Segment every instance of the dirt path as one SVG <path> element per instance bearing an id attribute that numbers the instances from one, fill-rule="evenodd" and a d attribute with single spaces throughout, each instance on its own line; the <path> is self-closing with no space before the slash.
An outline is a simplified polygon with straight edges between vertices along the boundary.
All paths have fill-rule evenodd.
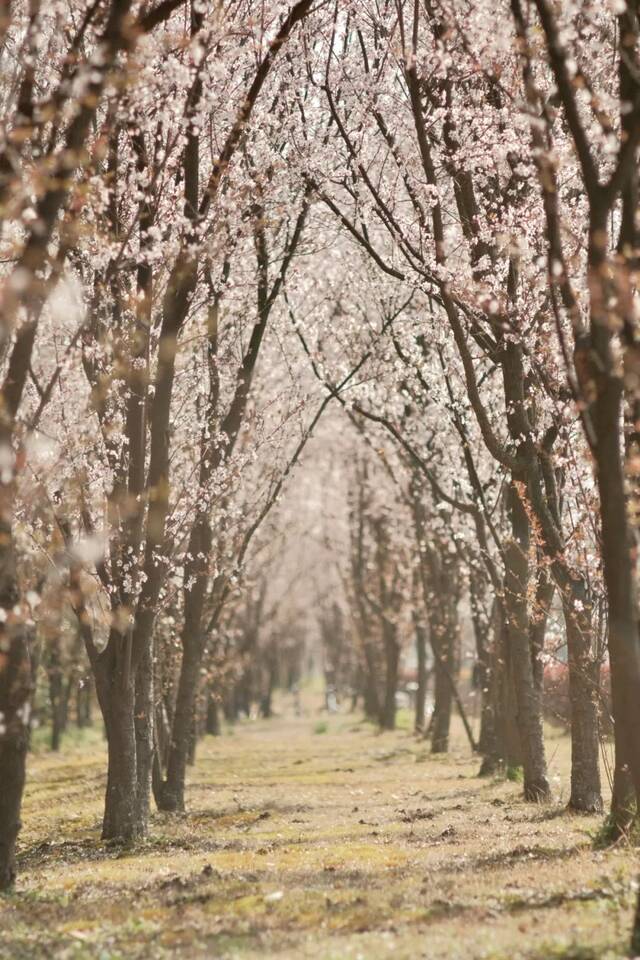
<path id="1" fill-rule="evenodd" d="M 0 903 L 0 957 L 5 958 L 195 958 L 312 958 L 318 960 L 453 958 L 601 958 L 621 956 L 632 907 L 634 854 L 626 848 L 597 852 L 591 840 L 601 821 L 565 814 L 562 802 L 538 808 L 520 802 L 518 783 L 481 781 L 461 739 L 448 758 L 435 759 L 407 732 L 381 735 L 350 717 L 336 716 L 327 721 L 312 715 L 240 725 L 234 732 L 204 743 L 190 781 L 187 817 L 154 816 L 151 841 L 131 851 L 110 850 L 98 841 L 105 752 L 100 743 L 75 748 L 59 759 L 46 754 L 32 759 L 24 816 L 18 893 Z M 566 784 L 568 742 L 554 734 L 549 742 L 552 774 Z"/>

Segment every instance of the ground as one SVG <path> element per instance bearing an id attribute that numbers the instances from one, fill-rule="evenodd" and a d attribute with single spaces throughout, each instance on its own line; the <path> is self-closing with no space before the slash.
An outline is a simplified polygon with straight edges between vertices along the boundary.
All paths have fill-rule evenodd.
<path id="1" fill-rule="evenodd" d="M 154 815 L 149 841 L 130 850 L 113 849 L 98 840 L 106 755 L 98 731 L 56 756 L 40 751 L 31 758 L 20 847 L 20 875 L 15 893 L 0 901 L 0 957 L 69 960 L 131 958 L 307 958 L 315 960 L 418 960 L 422 958 L 582 959 L 622 957 L 635 894 L 635 852 L 625 844 L 603 850 L 595 840 L 602 819 L 567 814 L 561 789 L 568 781 L 569 743 L 560 730 L 549 731 L 548 756 L 558 795 L 553 803 L 537 806 L 523 803 L 518 782 L 482 779 L 459 730 L 450 756 L 433 758 L 408 729 L 382 734 L 353 715 L 322 716 L 313 708 L 297 719 L 283 700 L 279 719 L 241 723 L 220 737 L 205 739 L 190 775 L 186 816 Z"/>

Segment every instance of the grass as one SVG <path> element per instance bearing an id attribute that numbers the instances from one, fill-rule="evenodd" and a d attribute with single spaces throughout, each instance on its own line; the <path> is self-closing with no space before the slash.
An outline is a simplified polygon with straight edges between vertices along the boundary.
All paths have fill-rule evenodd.
<path id="1" fill-rule="evenodd" d="M 549 753 L 558 796 L 544 807 L 523 803 L 517 782 L 481 779 L 458 728 L 450 755 L 434 759 L 406 728 L 384 734 L 341 713 L 319 721 L 310 715 L 239 724 L 234 735 L 206 739 L 190 774 L 187 816 L 154 815 L 149 840 L 126 852 L 105 846 L 99 839 L 105 757 L 104 744 L 95 736 L 69 741 L 60 757 L 40 750 L 31 759 L 20 846 L 20 876 L 16 891 L 0 901 L 0 958 L 53 958 L 64 960 L 186 958 L 356 960 L 464 958 L 468 960 L 608 960 L 623 957 L 634 900 L 635 853 L 626 843 L 599 850 L 593 842 L 603 818 L 572 815 L 564 810 L 569 763 L 569 741 L 552 732 Z"/>

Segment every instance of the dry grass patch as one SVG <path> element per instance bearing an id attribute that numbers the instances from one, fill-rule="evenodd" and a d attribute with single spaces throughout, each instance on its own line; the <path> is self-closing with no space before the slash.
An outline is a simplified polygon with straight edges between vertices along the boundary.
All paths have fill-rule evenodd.
<path id="1" fill-rule="evenodd" d="M 241 724 L 232 735 L 205 741 L 191 776 L 187 816 L 154 815 L 149 841 L 129 850 L 112 849 L 99 841 L 105 750 L 95 738 L 57 758 L 43 752 L 32 758 L 20 850 L 21 874 L 16 893 L 0 902 L 0 958 L 52 958 L 67 960 L 135 958 L 307 958 L 315 960 L 451 958 L 587 960 L 622 957 L 632 908 L 635 853 L 626 847 L 597 851 L 592 841 L 600 819 L 570 815 L 564 811 L 562 789 L 568 778 L 568 740 L 553 732 L 549 752 L 558 790 L 557 802 L 540 808 L 521 802 L 518 783 L 477 779 L 476 764 L 458 735 L 451 755 L 435 759 L 406 731 L 382 735 L 350 718 L 332 717 L 319 736 L 314 717 Z"/>

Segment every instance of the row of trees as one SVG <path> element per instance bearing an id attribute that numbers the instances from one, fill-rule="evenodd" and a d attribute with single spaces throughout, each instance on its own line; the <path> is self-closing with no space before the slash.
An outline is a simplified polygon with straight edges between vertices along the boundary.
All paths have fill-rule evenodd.
<path id="1" fill-rule="evenodd" d="M 4 886 L 11 882 L 27 745 L 35 605 L 52 606 L 47 582 L 61 580 L 82 633 L 107 733 L 109 760 L 103 837 L 129 840 L 146 832 L 154 753 L 154 633 L 179 631 L 182 656 L 166 769 L 156 791 L 162 808 L 175 809 L 183 804 L 184 771 L 205 637 L 215 629 L 251 535 L 266 515 L 307 436 L 298 391 L 274 383 L 261 408 L 248 405 L 250 389 L 266 328 L 300 238 L 308 204 L 303 193 L 293 208 L 263 191 L 275 174 L 264 171 L 259 153 L 270 132 L 259 127 L 252 147 L 248 135 L 252 111 L 280 53 L 311 4 L 303 1 L 283 18 L 276 9 L 247 44 L 247 10 L 236 10 L 237 21 L 215 15 L 203 5 L 166 2 L 155 6 L 114 3 L 15 6 L 7 12 L 4 56 L 14 65 L 5 90 L 14 117 L 4 153 L 5 238 L 10 271 L 6 279 L 4 312 L 2 601 L 5 648 L 0 704 L 3 720 L 0 773 L 3 783 L 0 875 Z M 216 82 L 221 51 L 235 42 L 240 33 L 238 73 Z M 266 477 L 254 468 L 261 447 L 268 448 Z M 236 154 L 241 155 L 234 186 L 229 171 Z"/>
<path id="2" fill-rule="evenodd" d="M 28 739 L 34 642 L 57 603 L 61 618 L 74 613 L 90 665 L 110 748 L 103 837 L 125 841 L 146 833 L 152 779 L 161 809 L 181 809 L 196 706 L 208 657 L 224 662 L 227 611 L 241 592 L 245 559 L 278 510 L 281 491 L 326 407 L 340 407 L 350 431 L 335 442 L 356 452 L 335 591 L 358 639 L 356 663 L 368 711 L 393 724 L 400 640 L 407 618 L 435 656 L 441 719 L 456 699 L 457 597 L 468 594 L 485 705 L 480 743 L 486 770 L 516 758 L 522 764 L 526 799 L 549 797 L 543 729 L 542 659 L 549 622 L 561 612 L 568 654 L 572 748 L 570 806 L 582 812 L 602 809 L 598 746 L 601 660 L 606 636 L 615 742 L 613 833 L 629 829 L 640 795 L 640 641 L 636 593 L 639 376 L 636 291 L 640 98 L 637 3 L 495 4 L 430 0 L 373 5 L 367 1 L 217 6 L 204 0 L 16 2 L 0 8 L 5 126 L 0 161 L 3 259 L 0 440 L 0 715 L 0 885 L 11 884 Z M 263 616 L 259 591 L 246 606 L 246 637 Z M 335 639 L 340 617 L 325 604 L 322 631 Z M 434 744 L 446 745 L 447 721 L 435 719 Z M 157 716 L 167 685 L 171 710 Z"/>

